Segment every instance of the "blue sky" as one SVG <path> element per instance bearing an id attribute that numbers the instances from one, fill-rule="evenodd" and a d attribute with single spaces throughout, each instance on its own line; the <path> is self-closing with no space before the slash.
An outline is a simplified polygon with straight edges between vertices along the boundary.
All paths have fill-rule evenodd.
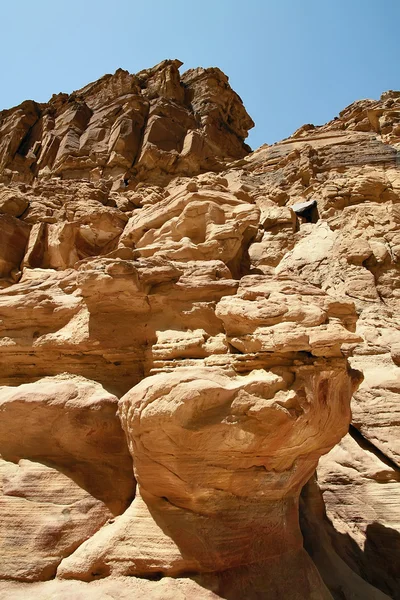
<path id="1" fill-rule="evenodd" d="M 339 111 L 358 98 L 378 98 L 386 89 L 400 89 L 400 0 L 251 0 L 109 0 L 3 0 L 1 7 L 2 33 L 0 39 L 1 64 L 0 109 L 11 107 L 29 98 L 41 102 L 47 101 L 54 92 L 70 92 L 120 67 L 133 72 L 152 66 L 165 58 L 178 58 L 185 63 L 181 70 L 198 66 L 218 66 L 229 76 L 232 87 L 239 93 L 256 125 L 247 140 L 254 149 L 263 143 L 272 143 L 289 135 L 304 123 L 322 124 L 337 115 Z"/>

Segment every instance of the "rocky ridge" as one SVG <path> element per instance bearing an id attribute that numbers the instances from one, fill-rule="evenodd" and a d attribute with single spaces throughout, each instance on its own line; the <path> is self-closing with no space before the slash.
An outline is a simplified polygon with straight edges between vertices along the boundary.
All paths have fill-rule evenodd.
<path id="1" fill-rule="evenodd" d="M 179 72 L 180 61 L 169 60 L 136 75 L 120 70 L 70 95 L 58 93 L 46 105 L 30 101 L 0 113 L 0 414 L 0 591 L 6 598 L 100 598 L 146 597 L 163 598 L 370 599 L 399 598 L 400 520 L 399 494 L 400 286 L 400 92 L 386 92 L 379 101 L 357 101 L 322 128 L 306 125 L 282 142 L 250 152 L 244 141 L 253 123 L 223 72 L 213 68 Z"/>

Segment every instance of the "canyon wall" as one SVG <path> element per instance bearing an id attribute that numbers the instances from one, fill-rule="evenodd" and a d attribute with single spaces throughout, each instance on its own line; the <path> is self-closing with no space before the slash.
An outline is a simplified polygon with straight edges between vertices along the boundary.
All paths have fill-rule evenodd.
<path id="1" fill-rule="evenodd" d="M 119 70 L 69 95 L 55 94 L 46 105 L 30 101 L 0 113 L 0 594 L 6 599 L 212 598 L 286 600 L 366 600 L 399 599 L 400 527 L 399 421 L 400 364 L 400 92 L 385 92 L 379 100 L 356 101 L 325 126 L 305 125 L 284 141 L 251 152 L 244 140 L 254 123 L 219 68 L 193 69 L 180 75 L 180 61 L 168 60 L 135 75 Z"/>

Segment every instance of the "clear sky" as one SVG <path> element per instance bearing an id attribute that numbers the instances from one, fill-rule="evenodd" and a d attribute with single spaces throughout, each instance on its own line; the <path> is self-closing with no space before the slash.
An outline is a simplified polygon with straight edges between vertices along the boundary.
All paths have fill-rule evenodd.
<path id="1" fill-rule="evenodd" d="M 43 103 L 54 93 L 72 91 L 120 67 L 135 72 L 152 66 L 165 58 L 179 58 L 184 64 L 181 70 L 198 66 L 218 66 L 229 76 L 232 87 L 239 93 L 256 125 L 247 140 L 254 149 L 265 142 L 272 143 L 289 135 L 304 123 L 322 124 L 337 115 L 345 106 L 359 98 L 378 98 L 383 90 L 400 88 L 400 0 L 199 0 L 0 0 L 1 35 L 0 40 L 1 61 L 0 108 L 8 108 L 30 98 Z"/>

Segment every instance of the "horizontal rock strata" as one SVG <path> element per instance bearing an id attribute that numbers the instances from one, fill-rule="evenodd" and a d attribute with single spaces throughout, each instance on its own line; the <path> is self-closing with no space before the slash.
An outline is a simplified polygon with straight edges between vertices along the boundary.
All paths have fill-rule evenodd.
<path id="1" fill-rule="evenodd" d="M 387 91 L 380 99 L 355 102 L 324 127 L 305 125 L 285 141 L 250 152 L 244 141 L 253 122 L 220 69 L 192 69 L 180 75 L 180 61 L 168 60 L 135 75 L 119 70 L 69 95 L 55 94 L 48 103 L 25 102 L 0 114 L 0 595 L 12 599 L 27 598 L 207 598 L 287 600 L 379 600 L 399 597 L 399 506 L 400 276 L 400 93 Z"/>

